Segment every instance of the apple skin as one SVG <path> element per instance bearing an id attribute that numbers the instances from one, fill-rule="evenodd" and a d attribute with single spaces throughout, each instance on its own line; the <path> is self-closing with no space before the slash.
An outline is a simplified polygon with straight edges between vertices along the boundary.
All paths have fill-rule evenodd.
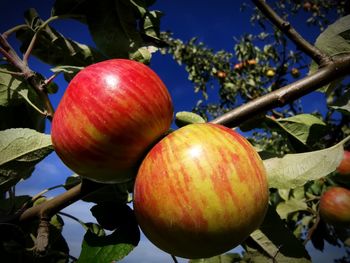
<path id="1" fill-rule="evenodd" d="M 324 221 L 333 225 L 343 225 L 350 226 L 350 190 L 342 187 L 331 187 L 323 193 L 321 197 L 319 207 L 319 211 L 320 215 Z"/>
<path id="2" fill-rule="evenodd" d="M 229 250 L 238 245 L 253 231 L 262 223 L 267 209 L 269 196 L 265 169 L 259 156 L 249 142 L 236 132 L 221 125 L 203 123 L 201 124 L 190 124 L 179 129 L 165 137 L 152 148 L 143 161 L 136 178 L 134 189 L 134 208 L 140 227 L 151 242 L 161 249 L 173 255 L 186 258 L 205 258 L 214 256 Z"/>
<path id="3" fill-rule="evenodd" d="M 336 170 L 339 174 L 347 177 L 350 178 L 350 152 L 346 150 L 344 152 L 343 158 Z"/>
<path id="4" fill-rule="evenodd" d="M 82 176 L 98 182 L 109 183 L 116 183 L 128 181 L 136 176 L 138 166 L 149 149 L 163 134 L 167 132 L 171 124 L 173 116 L 173 106 L 168 90 L 157 74 L 144 64 L 135 61 L 124 59 L 111 59 L 91 65 L 80 71 L 70 82 L 58 106 L 53 119 L 51 135 L 54 148 L 57 154 L 70 169 Z"/>

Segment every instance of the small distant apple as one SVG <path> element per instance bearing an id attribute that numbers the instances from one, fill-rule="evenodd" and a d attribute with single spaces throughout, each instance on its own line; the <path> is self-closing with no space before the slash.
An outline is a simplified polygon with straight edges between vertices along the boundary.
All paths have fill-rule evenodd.
<path id="1" fill-rule="evenodd" d="M 336 186 L 337 187 L 332 187 L 327 190 L 321 197 L 320 201 L 319 210 L 321 218 L 326 222 L 330 224 L 337 225 L 350 226 L 350 190 L 345 188 Z"/>
<path id="2" fill-rule="evenodd" d="M 350 151 L 346 150 L 344 150 L 344 153 L 343 158 L 336 170 L 340 175 L 349 176 L 350 178 Z"/>

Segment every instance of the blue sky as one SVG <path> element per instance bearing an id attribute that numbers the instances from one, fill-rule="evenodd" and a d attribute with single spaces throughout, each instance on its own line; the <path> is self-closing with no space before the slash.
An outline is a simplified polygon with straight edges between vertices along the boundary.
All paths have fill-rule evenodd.
<path id="1" fill-rule="evenodd" d="M 225 49 L 231 51 L 234 44 L 233 37 L 238 37 L 245 33 L 252 32 L 257 29 L 252 27 L 249 22 L 248 12 L 241 14 L 239 10 L 241 1 L 224 0 L 212 1 L 189 1 L 180 0 L 176 1 L 159 1 L 152 7 L 164 12 L 161 26 L 161 30 L 171 30 L 175 37 L 187 40 L 194 36 L 198 36 L 200 41 L 204 42 L 210 47 L 216 50 Z M 179 67 L 169 56 L 163 56 L 155 53 L 151 66 L 163 80 L 169 89 L 175 105 L 175 112 L 185 110 L 190 111 L 195 103 L 201 96 L 194 95 L 192 85 L 187 79 L 187 75 L 183 67 Z M 73 173 L 65 167 L 55 154 L 51 155 L 38 165 L 36 171 L 30 179 L 18 185 L 17 194 L 35 194 L 46 188 L 63 183 L 66 177 Z M 30 7 L 35 7 L 44 20 L 48 18 L 53 0 L 2 0 L 0 12 L 0 32 L 4 31 L 15 25 L 23 23 L 23 12 Z M 155 247 L 142 237 L 140 244 L 123 262 L 127 263 L 142 262 L 172 262 L 170 256 Z M 86 28 L 80 24 L 67 21 L 57 21 L 52 24 L 64 34 L 82 42 L 92 43 Z M 67 218 L 64 232 L 73 254 L 76 258 L 79 254 L 81 242 L 85 231 L 74 221 Z M 86 221 L 94 221 L 89 210 L 91 205 L 83 202 L 79 202 L 68 207 L 64 211 L 76 216 Z M 307 102 L 305 110 L 309 112 L 320 107 L 325 102 L 322 94 L 313 93 L 306 98 Z M 291 21 L 295 27 L 302 30 L 310 41 L 314 42 L 317 33 L 305 27 L 301 19 Z M 30 63 L 31 67 L 47 77 L 51 75 L 49 68 L 32 57 Z M 60 75 L 56 80 L 60 88 L 59 92 L 51 97 L 55 108 L 67 84 Z M 332 249 L 328 255 L 313 252 L 321 258 L 318 262 L 324 262 L 325 256 L 340 255 L 341 251 Z M 55 196 L 63 190 L 49 192 L 49 196 Z M 11 36 L 10 41 L 15 44 L 15 39 Z M 49 133 L 50 124 L 46 129 Z M 179 262 L 187 262 L 183 260 Z"/>

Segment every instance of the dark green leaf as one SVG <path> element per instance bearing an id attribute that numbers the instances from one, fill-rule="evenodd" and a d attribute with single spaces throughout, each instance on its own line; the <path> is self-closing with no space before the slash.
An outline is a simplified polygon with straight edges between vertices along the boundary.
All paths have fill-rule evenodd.
<path id="1" fill-rule="evenodd" d="M 101 203 L 92 207 L 91 211 L 93 215 L 96 219 L 99 224 L 105 229 L 109 230 L 113 230 L 128 223 L 127 221 L 134 217 L 133 212 L 128 205 L 121 203 L 111 201 L 107 202 Z"/>
<path id="2" fill-rule="evenodd" d="M 228 254 L 219 255 L 214 257 L 202 259 L 193 259 L 189 260 L 189 263 L 229 263 L 236 262 L 241 259 L 241 256 L 239 254 L 231 253 L 226 253 Z"/>
<path id="3" fill-rule="evenodd" d="M 346 141 L 350 139 L 350 137 L 349 137 L 332 147 L 317 151 L 294 154 L 288 154 L 281 158 L 273 158 L 264 160 L 264 164 L 266 168 L 270 187 L 277 188 L 288 189 L 303 185 L 309 181 L 318 179 L 327 175 L 336 170 L 336 169 L 343 157 L 343 148 Z"/>
<path id="4" fill-rule="evenodd" d="M 53 151 L 50 135 L 43 134 L 30 129 L 23 129 L 19 128 L 17 129 L 11 129 L 0 131 L 0 188 L 4 186 L 9 183 L 15 183 L 22 178 L 25 178 L 29 176 L 33 170 L 35 165 Z"/>
<path id="5" fill-rule="evenodd" d="M 288 133 L 304 144 L 308 144 L 312 141 L 317 141 L 321 137 L 322 137 L 325 132 L 326 124 L 318 118 L 313 115 L 309 114 L 300 114 L 291 117 L 282 119 L 278 119 L 277 121 L 282 128 Z"/>
<path id="6" fill-rule="evenodd" d="M 126 212 L 118 216 L 123 219 L 118 223 L 120 223 L 118 227 L 112 234 L 105 236 L 99 236 L 88 230 L 85 235 L 83 240 L 82 249 L 78 262 L 85 263 L 93 262 L 94 263 L 100 263 L 116 261 L 120 260 L 130 253 L 133 249 L 138 243 L 140 238 L 140 234 L 136 219 L 131 209 Z M 103 213 L 110 213 L 111 211 L 106 211 Z M 99 213 L 99 218 L 101 216 Z"/>
<path id="7" fill-rule="evenodd" d="M 292 262 L 290 263 L 299 262 L 311 262 L 310 257 L 308 253 L 303 245 L 285 226 L 283 222 L 273 208 L 269 207 L 267 214 L 259 230 L 252 233 L 250 237 L 253 239 L 257 246 L 258 250 L 262 252 L 272 258 L 278 262 Z"/>
<path id="8" fill-rule="evenodd" d="M 347 53 L 350 53 L 350 37 L 349 33 L 350 29 L 350 14 L 339 19 L 320 34 L 318 38 L 316 39 L 315 46 L 327 54 L 333 57 Z M 328 92 L 329 88 L 337 84 L 340 80 L 335 80 L 335 81 L 319 89 L 319 91 L 324 92 Z M 310 68 L 310 74 L 317 70 L 318 66 L 315 62 L 312 62 Z"/>
<path id="9" fill-rule="evenodd" d="M 122 203 L 130 202 L 129 195 L 132 191 L 134 181 L 129 182 L 116 184 L 107 184 L 93 183 L 99 187 L 95 187 L 96 191 L 90 193 L 81 199 L 87 202 L 99 203 L 111 201 Z M 73 187 L 81 182 L 81 177 L 75 174 L 75 175 L 68 177 L 65 183 L 65 189 L 69 189 Z"/>
<path id="10" fill-rule="evenodd" d="M 65 37 L 50 26 L 46 26 L 39 34 L 35 45 L 32 54 L 44 62 L 51 65 L 61 65 L 84 66 L 106 59 L 96 50 L 86 45 L 76 42 Z M 16 37 L 22 42 L 21 49 L 22 52 L 26 50 L 37 29 L 43 22 L 34 9 L 31 9 L 25 13 L 27 24 L 31 26 L 31 28 L 22 29 L 17 32 Z M 35 26 L 33 26 L 34 20 L 35 22 Z"/>
<path id="11" fill-rule="evenodd" d="M 330 107 L 345 114 L 350 115 L 350 93 L 348 90 L 347 92 L 337 99 L 333 104 L 329 105 Z"/>

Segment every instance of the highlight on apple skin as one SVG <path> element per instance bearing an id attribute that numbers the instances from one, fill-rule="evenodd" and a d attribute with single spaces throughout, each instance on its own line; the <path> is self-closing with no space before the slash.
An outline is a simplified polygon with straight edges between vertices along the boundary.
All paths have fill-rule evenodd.
<path id="1" fill-rule="evenodd" d="M 325 191 L 321 197 L 319 207 L 319 212 L 322 219 L 326 222 L 333 225 L 341 225 L 350 226 L 350 190 L 343 187 L 336 186 L 330 188 Z"/>
<path id="2" fill-rule="evenodd" d="M 81 176 L 100 182 L 108 183 L 125 182 L 136 176 L 138 166 L 149 148 L 170 128 L 173 116 L 173 105 L 168 91 L 164 84 L 154 71 L 144 64 L 135 61 L 124 59 L 112 59 L 91 65 L 82 70 L 71 80 L 65 93 L 57 108 L 52 124 L 52 140 L 56 153 L 69 168 Z"/>
<path id="3" fill-rule="evenodd" d="M 143 160 L 136 178 L 134 190 L 134 205 L 135 213 L 141 228 L 150 241 L 163 250 L 173 255 L 186 258 L 205 258 L 217 255 L 234 248 L 247 238 L 262 223 L 268 206 L 269 195 L 265 168 L 259 156 L 251 144 L 243 137 L 231 129 L 215 124 L 206 123 L 202 124 L 191 124 L 183 127 L 168 135 L 155 145 Z"/>

